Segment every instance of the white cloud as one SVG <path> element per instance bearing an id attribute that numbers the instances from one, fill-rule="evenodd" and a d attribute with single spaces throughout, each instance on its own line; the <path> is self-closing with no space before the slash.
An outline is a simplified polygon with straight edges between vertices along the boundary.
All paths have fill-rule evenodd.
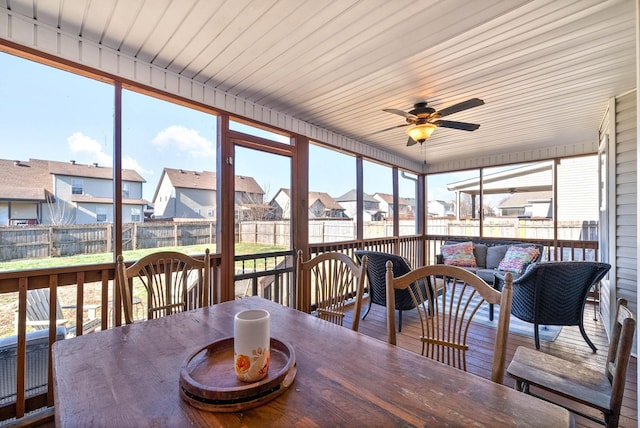
<path id="1" fill-rule="evenodd" d="M 113 157 L 103 151 L 103 148 L 99 142 L 80 132 L 76 132 L 67 138 L 68 146 L 73 156 L 78 155 L 76 161 L 88 164 L 97 163 L 102 166 L 108 167 L 112 167 L 113 163 Z M 135 159 L 129 156 L 124 156 L 122 162 L 123 169 L 130 169 L 134 170 L 140 174 L 152 174 L 153 172 L 145 168 Z"/>
<path id="2" fill-rule="evenodd" d="M 196 130 L 186 128 L 182 126 L 172 125 L 158 133 L 151 143 L 158 147 L 163 148 L 177 149 L 180 152 L 186 153 L 192 158 L 215 157 L 216 151 L 215 145 L 209 140 L 200 135 Z"/>
<path id="3" fill-rule="evenodd" d="M 135 159 L 129 156 L 124 156 L 122 160 L 122 169 L 129 169 L 134 170 L 142 175 L 149 174 L 153 174 L 153 171 L 145 168 Z"/>
<path id="4" fill-rule="evenodd" d="M 72 154 L 78 154 L 82 157 L 76 160 L 82 163 L 93 163 L 97 162 L 99 165 L 112 167 L 112 156 L 109 155 L 103 152 L 101 144 L 90 137 L 85 135 L 80 132 L 76 132 L 67 138 L 69 148 Z"/>

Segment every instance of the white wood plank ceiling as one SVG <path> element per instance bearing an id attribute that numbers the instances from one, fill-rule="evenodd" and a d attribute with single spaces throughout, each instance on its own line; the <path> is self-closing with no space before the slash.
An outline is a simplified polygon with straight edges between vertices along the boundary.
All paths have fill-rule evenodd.
<path id="1" fill-rule="evenodd" d="M 225 92 L 420 164 L 426 161 L 430 171 L 543 158 L 561 153 L 571 154 L 593 151 L 597 144 L 597 132 L 610 98 L 635 88 L 635 0 L 391 0 L 35 0 L 0 0 L 0 7 L 68 34 L 106 47 Z M 477 96 L 487 104 L 446 117 L 482 125 L 474 132 L 438 128 L 426 144 L 407 147 L 404 127 L 370 136 L 375 131 L 404 123 L 404 118 L 381 111 L 386 107 L 409 111 L 415 102 L 426 101 L 437 110 Z"/>

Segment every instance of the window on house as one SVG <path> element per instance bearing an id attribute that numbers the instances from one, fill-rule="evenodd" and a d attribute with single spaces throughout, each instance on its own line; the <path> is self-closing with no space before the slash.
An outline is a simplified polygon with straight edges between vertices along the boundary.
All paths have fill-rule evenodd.
<path id="1" fill-rule="evenodd" d="M 130 221 L 133 222 L 140 222 L 141 220 L 141 212 L 140 208 L 132 208 L 131 210 Z"/>
<path id="2" fill-rule="evenodd" d="M 198 208 L 194 208 L 194 212 L 196 215 L 200 215 L 200 209 Z"/>
<path id="3" fill-rule="evenodd" d="M 209 217 L 213 217 L 214 215 L 214 210 L 211 208 L 210 207 L 207 211 L 207 216 Z"/>
<path id="4" fill-rule="evenodd" d="M 97 207 L 96 210 L 96 221 L 99 222 L 105 222 L 107 221 L 107 217 L 106 208 L 102 207 Z"/>
<path id="5" fill-rule="evenodd" d="M 75 195 L 83 195 L 84 191 L 83 180 L 79 179 L 72 179 L 72 194 Z"/>
<path id="6" fill-rule="evenodd" d="M 130 192 L 130 188 L 129 183 L 123 183 L 122 186 L 122 197 L 125 198 L 129 198 Z"/>

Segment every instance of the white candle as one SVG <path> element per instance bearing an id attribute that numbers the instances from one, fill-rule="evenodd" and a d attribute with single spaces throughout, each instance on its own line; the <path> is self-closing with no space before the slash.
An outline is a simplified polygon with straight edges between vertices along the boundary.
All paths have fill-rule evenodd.
<path id="1" fill-rule="evenodd" d="M 234 364 L 236 375 L 241 381 L 250 382 L 254 382 L 259 380 L 266 376 L 268 371 L 270 358 L 270 315 L 268 311 L 259 309 L 243 310 L 237 313 L 234 318 Z"/>

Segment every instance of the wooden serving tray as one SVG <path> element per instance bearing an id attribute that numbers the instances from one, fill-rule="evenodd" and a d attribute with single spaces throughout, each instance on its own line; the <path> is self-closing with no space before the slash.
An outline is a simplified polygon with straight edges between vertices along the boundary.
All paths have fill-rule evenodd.
<path id="1" fill-rule="evenodd" d="M 203 410 L 217 412 L 234 412 L 256 407 L 273 399 L 285 392 L 293 382 L 297 373 L 294 349 L 290 345 L 275 338 L 271 338 L 270 345 L 270 367 L 266 377 L 257 382 L 251 383 L 243 382 L 237 379 L 234 369 L 234 340 L 232 336 L 210 344 L 198 350 L 186 359 L 181 368 L 179 384 L 181 397 L 189 404 Z"/>

